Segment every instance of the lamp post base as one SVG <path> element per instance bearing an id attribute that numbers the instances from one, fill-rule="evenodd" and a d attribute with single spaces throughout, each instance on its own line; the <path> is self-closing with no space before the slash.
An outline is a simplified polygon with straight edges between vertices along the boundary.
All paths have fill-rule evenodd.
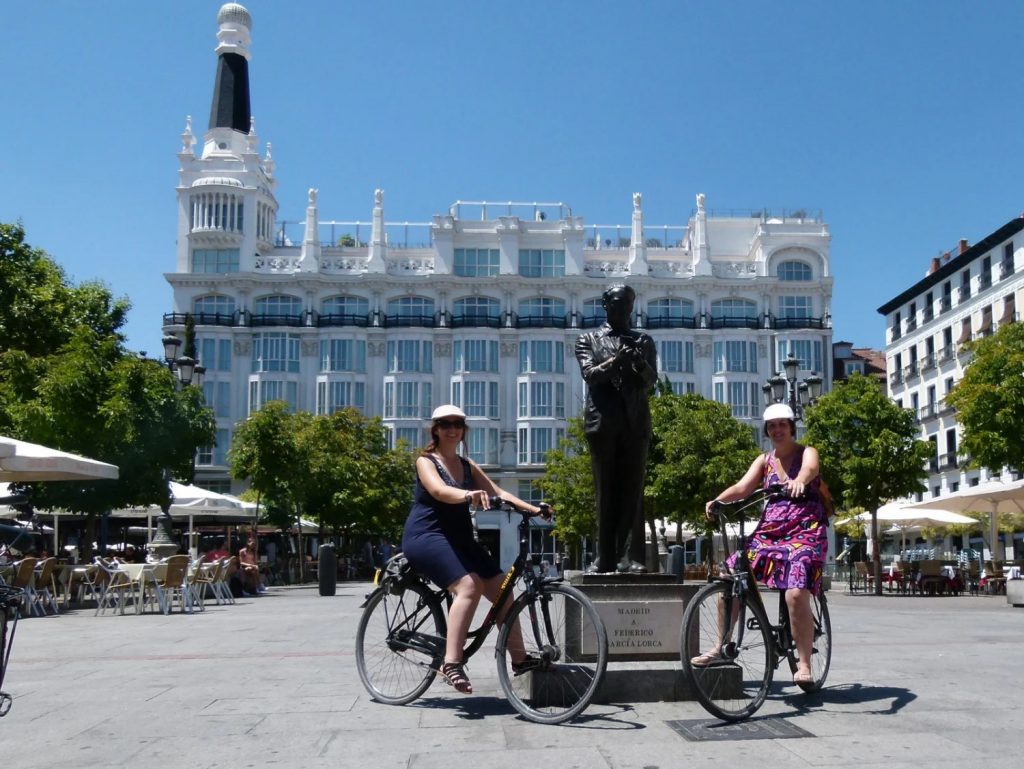
<path id="1" fill-rule="evenodd" d="M 178 543 L 173 540 L 172 533 L 172 523 L 170 517 L 166 515 L 162 515 L 157 524 L 157 530 L 151 542 L 147 543 L 147 549 L 151 557 L 156 560 L 160 560 L 177 554 L 180 549 Z"/>

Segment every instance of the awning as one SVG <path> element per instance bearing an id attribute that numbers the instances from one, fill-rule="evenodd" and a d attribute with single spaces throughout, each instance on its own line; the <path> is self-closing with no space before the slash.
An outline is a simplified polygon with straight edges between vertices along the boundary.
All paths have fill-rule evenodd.
<path id="1" fill-rule="evenodd" d="M 118 479 L 118 467 L 114 465 L 40 445 L 6 437 L 0 436 L 0 481 L 18 481 L 22 482 L 41 481 Z"/>

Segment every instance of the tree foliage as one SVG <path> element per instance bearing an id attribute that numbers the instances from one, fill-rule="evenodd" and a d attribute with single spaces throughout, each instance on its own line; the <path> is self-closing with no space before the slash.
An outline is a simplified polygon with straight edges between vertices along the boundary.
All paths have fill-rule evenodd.
<path id="1" fill-rule="evenodd" d="M 582 417 L 574 417 L 569 420 L 566 435 L 558 447 L 548 452 L 545 475 L 537 482 L 546 499 L 556 510 L 554 533 L 566 542 L 572 552 L 576 553 L 583 537 L 593 537 L 596 532 L 596 502 L 589 447 L 584 436 Z"/>
<path id="2" fill-rule="evenodd" d="M 697 394 L 676 395 L 661 388 L 658 396 L 652 399 L 651 408 L 654 437 L 649 455 L 645 495 L 654 516 L 681 524 L 686 522 L 696 529 L 706 529 L 707 523 L 704 514 L 705 503 L 742 476 L 759 451 L 750 428 L 733 417 L 729 406 L 705 399 Z"/>
<path id="3" fill-rule="evenodd" d="M 818 449 L 821 462 L 821 472 L 832 494 L 837 510 L 863 509 L 873 511 L 887 501 L 923 491 L 927 476 L 926 463 L 933 454 L 931 443 L 917 439 L 919 431 L 912 411 L 900 408 L 885 395 L 873 379 L 855 374 L 845 382 L 839 384 L 806 411 L 805 442 Z"/>
<path id="4" fill-rule="evenodd" d="M 282 528 L 292 524 L 297 516 L 309 517 L 337 533 L 345 532 L 397 538 L 411 503 L 412 455 L 403 449 L 388 450 L 385 429 L 379 419 L 366 417 L 354 409 L 342 409 L 329 416 L 315 416 L 305 412 L 289 413 L 285 402 L 267 403 L 236 430 L 229 456 L 232 476 L 250 481 L 268 511 L 268 519 Z"/>
<path id="5" fill-rule="evenodd" d="M 95 513 L 132 505 L 165 504 L 169 496 L 163 470 L 168 467 L 176 478 L 189 481 L 195 446 L 213 444 L 215 433 L 212 413 L 202 405 L 202 394 L 195 388 L 178 391 L 171 373 L 155 361 L 144 360 L 126 350 L 120 331 L 129 307 L 126 299 L 116 299 L 99 282 L 72 286 L 49 256 L 25 243 L 22 228 L 0 224 L 0 432 L 115 464 L 120 468 L 118 481 L 34 483 L 33 504 L 44 509 L 58 507 L 71 512 Z"/>
<path id="6" fill-rule="evenodd" d="M 961 453 L 970 456 L 970 466 L 981 466 L 998 473 L 1004 466 L 1017 470 L 1024 467 L 1024 324 L 1003 324 L 994 335 L 968 343 L 967 350 L 973 355 L 963 377 L 946 397 L 946 403 L 957 409 L 957 419 L 962 426 Z"/>

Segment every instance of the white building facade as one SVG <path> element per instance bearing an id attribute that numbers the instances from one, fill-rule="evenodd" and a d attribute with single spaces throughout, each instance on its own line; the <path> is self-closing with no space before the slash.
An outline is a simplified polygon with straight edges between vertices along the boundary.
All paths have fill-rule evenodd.
<path id="1" fill-rule="evenodd" d="M 716 214 L 706 208 L 703 194 L 676 225 L 645 224 L 641 194 L 634 194 L 629 225 L 593 225 L 563 203 L 457 202 L 421 223 L 388 221 L 381 189 L 374 192 L 368 221 L 322 221 L 315 188 L 307 192 L 304 222 L 281 220 L 270 143 L 263 152 L 248 109 L 249 13 L 232 3 L 219 12 L 218 74 L 210 127 L 199 144 L 188 121 L 179 155 L 177 260 L 175 270 L 165 275 L 173 290 L 173 306 L 164 318 L 164 331 L 182 337 L 187 314 L 195 320 L 199 362 L 206 367 L 205 394 L 217 417 L 218 446 L 199 450 L 197 484 L 227 489 L 225 457 L 234 425 L 269 400 L 285 400 L 291 408 L 325 414 L 349 405 L 382 418 L 395 439 L 422 446 L 427 418 L 438 403 L 455 402 L 469 414 L 469 454 L 505 487 L 529 499 L 547 450 L 556 446 L 570 418 L 580 413 L 586 392 L 572 351 L 579 332 L 604 322 L 600 295 L 612 283 L 628 283 L 637 293 L 635 324 L 657 340 L 660 373 L 679 392 L 695 392 L 726 404 L 760 436 L 761 386 L 791 352 L 801 360 L 801 378 L 815 371 L 831 382 L 830 234 L 820 215 L 801 211 Z"/>
<path id="2" fill-rule="evenodd" d="M 962 239 L 957 248 L 934 260 L 928 275 L 879 308 L 887 322 L 886 357 L 890 397 L 900 406 L 914 410 L 921 428 L 921 439 L 932 441 L 934 452 L 929 464 L 928 493 L 921 498 L 942 496 L 988 480 L 991 474 L 984 470 L 965 471 L 960 446 L 960 431 L 954 410 L 945 404 L 945 397 L 962 376 L 969 359 L 963 351 L 963 343 L 992 334 L 1001 325 L 1017 321 L 1024 296 L 1024 218 L 1015 218 L 973 245 Z"/>

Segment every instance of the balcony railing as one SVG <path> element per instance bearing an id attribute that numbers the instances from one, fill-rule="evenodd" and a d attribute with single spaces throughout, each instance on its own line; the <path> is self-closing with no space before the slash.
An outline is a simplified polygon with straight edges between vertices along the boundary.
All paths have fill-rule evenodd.
<path id="1" fill-rule="evenodd" d="M 939 471 L 939 459 L 934 457 L 929 460 L 929 470 L 934 473 Z"/>
<path id="2" fill-rule="evenodd" d="M 692 329 L 697 328 L 697 319 L 694 317 L 651 316 L 647 316 L 643 322 L 646 329 L 674 329 L 685 328 Z"/>
<path id="3" fill-rule="evenodd" d="M 295 315 L 289 314 L 251 314 L 249 325 L 256 327 L 279 326 L 296 327 L 304 325 L 304 314 Z"/>
<path id="4" fill-rule="evenodd" d="M 731 328 L 736 328 L 757 329 L 762 326 L 757 317 L 748 316 L 738 317 L 727 317 L 711 316 L 707 322 L 707 327 L 712 329 Z"/>
<path id="5" fill-rule="evenodd" d="M 922 319 L 925 323 L 929 322 L 934 319 L 934 311 L 932 307 L 928 305 L 923 311 Z"/>
<path id="6" fill-rule="evenodd" d="M 515 328 L 567 328 L 569 316 L 565 315 L 558 316 L 552 315 L 523 315 L 513 314 Z"/>
<path id="7" fill-rule="evenodd" d="M 891 340 L 895 341 L 899 340 L 902 336 L 902 331 L 900 325 L 895 325 L 891 327 Z"/>
<path id="8" fill-rule="evenodd" d="M 501 328 L 501 315 L 482 313 L 464 313 L 466 314 L 452 315 L 450 318 L 450 324 L 452 328 L 474 327 Z"/>
<path id="9" fill-rule="evenodd" d="M 919 376 L 919 370 L 917 361 L 913 361 L 907 365 L 904 370 L 904 377 L 908 380 L 915 377 Z"/>
<path id="10" fill-rule="evenodd" d="M 231 326 L 244 325 L 239 312 L 231 313 L 164 313 L 163 318 L 163 326 L 185 325 L 190 314 L 196 325 Z"/>
<path id="11" fill-rule="evenodd" d="M 780 329 L 811 328 L 819 329 L 826 328 L 829 320 L 827 315 L 826 317 L 796 316 L 770 317 L 771 328 Z"/>
<path id="12" fill-rule="evenodd" d="M 1004 279 L 1010 276 L 1014 273 L 1014 265 L 1012 261 L 1002 261 L 999 266 L 999 275 L 1000 279 Z"/>
<path id="13" fill-rule="evenodd" d="M 928 420 L 937 417 L 937 408 L 935 403 L 931 403 L 924 406 L 919 409 L 919 418 L 922 420 Z"/>
<path id="14" fill-rule="evenodd" d="M 316 325 L 320 327 L 337 327 L 348 326 L 365 327 L 369 325 L 369 315 L 353 314 L 321 314 L 316 319 Z"/>
<path id="15" fill-rule="evenodd" d="M 951 469 L 959 467 L 959 463 L 956 452 L 953 452 L 942 455 L 941 460 L 941 465 L 942 469 Z"/>
<path id="16" fill-rule="evenodd" d="M 906 326 L 906 331 L 909 332 L 915 330 L 917 327 L 917 321 L 915 317 L 911 317 L 907 319 Z"/>
<path id="17" fill-rule="evenodd" d="M 921 371 L 926 371 L 936 367 L 936 358 L 935 353 L 927 353 L 922 359 L 920 363 Z"/>
<path id="18" fill-rule="evenodd" d="M 984 273 L 979 276 L 979 290 L 986 289 L 992 286 L 992 278 L 991 273 Z"/>
<path id="19" fill-rule="evenodd" d="M 951 296 L 945 294 L 940 301 L 940 312 L 946 312 L 950 310 L 952 305 Z"/>
<path id="20" fill-rule="evenodd" d="M 382 325 L 387 328 L 408 327 L 417 327 L 430 328 L 440 325 L 438 315 L 434 314 L 385 315 L 383 315 Z"/>
<path id="21" fill-rule="evenodd" d="M 889 378 L 890 384 L 894 386 L 903 382 L 903 373 L 901 370 L 897 370 L 890 373 Z"/>
<path id="22" fill-rule="evenodd" d="M 953 345 L 946 345 L 939 351 L 939 355 L 938 360 L 940 364 L 951 360 L 955 357 L 955 351 Z"/>

